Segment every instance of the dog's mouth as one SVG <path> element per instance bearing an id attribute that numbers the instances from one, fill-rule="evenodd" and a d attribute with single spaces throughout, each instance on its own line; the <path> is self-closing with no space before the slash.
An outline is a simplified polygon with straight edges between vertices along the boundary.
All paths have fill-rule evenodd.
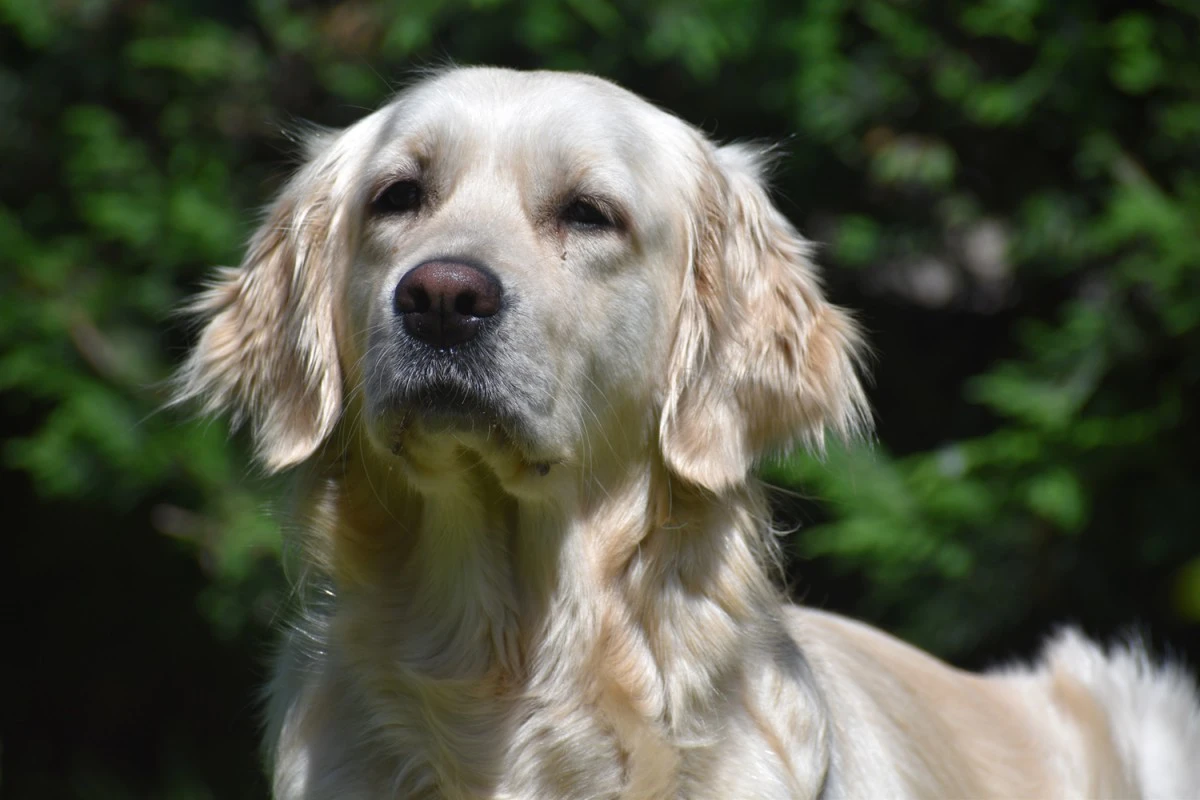
<path id="1" fill-rule="evenodd" d="M 398 399 L 398 404 L 409 412 L 434 420 L 445 420 L 460 424 L 471 424 L 477 422 L 493 422 L 504 415 L 503 406 L 482 387 L 461 381 L 437 380 L 414 387 Z"/>
<path id="2" fill-rule="evenodd" d="M 384 426 L 388 430 L 387 445 L 395 453 L 403 450 L 405 441 L 410 435 L 433 436 L 448 435 L 460 443 L 470 441 L 491 447 L 510 448 L 525 453 L 532 451 L 529 425 L 519 408 L 519 402 L 499 387 L 492 386 L 485 382 L 457 376 L 440 375 L 423 380 L 413 380 L 390 393 L 379 409 Z"/>
<path id="3" fill-rule="evenodd" d="M 396 398 L 394 402 L 395 416 L 400 419 L 402 428 L 419 428 L 423 433 L 476 434 L 495 440 L 503 439 L 518 444 L 527 440 L 527 427 L 522 418 L 512 407 L 511 401 L 485 386 L 460 381 L 438 380 L 416 386 Z"/>
<path id="4" fill-rule="evenodd" d="M 444 455 L 466 450 L 490 460 L 526 464 L 536 475 L 542 464 L 560 462 L 565 456 L 547 435 L 546 425 L 553 402 L 544 379 L 512 367 L 512 358 L 502 368 L 488 350 L 472 347 L 449 352 L 387 348 L 367 362 L 363 391 L 371 441 L 420 471 L 437 471 Z"/>

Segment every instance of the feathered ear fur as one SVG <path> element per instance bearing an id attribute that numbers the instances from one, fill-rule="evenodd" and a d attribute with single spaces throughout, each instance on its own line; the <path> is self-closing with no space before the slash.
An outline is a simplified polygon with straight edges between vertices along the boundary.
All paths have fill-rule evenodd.
<path id="1" fill-rule="evenodd" d="M 264 225 L 255 233 L 241 266 L 221 270 L 212 286 L 193 303 L 190 310 L 205 322 L 201 335 L 177 377 L 176 403 L 199 398 L 206 413 L 231 412 L 234 426 L 249 420 L 259 460 L 272 473 L 297 464 L 309 457 L 331 433 L 342 408 L 342 382 L 334 331 L 334 294 L 340 280 L 342 255 L 347 251 L 335 194 L 335 165 L 327 153 L 310 154 L 312 158 L 291 181 L 271 207 Z"/>
<path id="2" fill-rule="evenodd" d="M 711 159 L 700 213 L 693 224 L 690 268 L 685 282 L 660 431 L 660 443 L 667 465 L 684 480 L 716 493 L 744 482 L 755 460 L 769 452 L 786 450 L 798 441 L 820 450 L 827 428 L 846 438 L 870 427 L 869 411 L 858 373 L 864 347 L 858 327 L 847 313 L 825 301 L 811 258 L 811 246 L 772 205 L 762 181 L 763 154 L 741 144 L 718 148 Z"/>

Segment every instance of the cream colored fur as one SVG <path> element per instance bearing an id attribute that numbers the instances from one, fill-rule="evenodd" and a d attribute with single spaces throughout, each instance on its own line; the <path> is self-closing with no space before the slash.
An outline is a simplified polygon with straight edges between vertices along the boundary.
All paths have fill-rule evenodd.
<path id="1" fill-rule="evenodd" d="M 296 520 L 301 606 L 285 640 L 270 690 L 268 741 L 276 797 L 286 800 L 382 798 L 1200 798 L 1200 707 L 1183 673 L 1150 665 L 1136 649 L 1107 655 L 1071 633 L 1059 638 L 1038 667 L 984 677 L 959 672 L 864 625 L 788 605 L 771 579 L 776 557 L 763 492 L 749 472 L 758 457 L 800 442 L 820 448 L 826 431 L 850 437 L 869 425 L 857 367 L 863 344 L 853 320 L 823 299 L 808 245 L 769 201 L 755 148 L 714 145 L 695 129 L 603 80 L 577 75 L 454 68 L 425 80 L 349 129 L 314 140 L 307 162 L 275 202 L 240 268 L 224 271 L 195 307 L 207 323 L 180 377 L 180 394 L 249 421 L 262 462 L 271 470 L 295 467 L 300 487 Z M 482 392 L 508 411 L 450 424 L 393 401 L 418 378 L 393 328 L 392 291 L 407 270 L 436 257 L 486 264 L 503 282 L 507 306 L 490 347 Z M 420 183 L 421 209 L 405 215 L 372 213 L 372 199 L 400 179 Z M 620 224 L 591 230 L 563 221 L 562 206 L 581 194 L 605 206 Z"/>

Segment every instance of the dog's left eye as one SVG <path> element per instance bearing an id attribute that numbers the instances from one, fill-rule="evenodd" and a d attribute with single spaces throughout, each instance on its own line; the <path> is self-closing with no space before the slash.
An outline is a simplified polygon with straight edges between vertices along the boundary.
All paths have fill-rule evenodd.
<path id="1" fill-rule="evenodd" d="M 595 202 L 585 198 L 576 198 L 566 205 L 560 214 L 562 220 L 579 227 L 596 229 L 603 228 L 614 228 L 618 227 L 617 223 L 608 211 Z"/>
<path id="2" fill-rule="evenodd" d="M 403 213 L 417 210 L 420 206 L 422 201 L 422 192 L 420 184 L 411 180 L 403 180 L 392 184 L 377 196 L 372 205 L 377 212 L 384 213 Z"/>

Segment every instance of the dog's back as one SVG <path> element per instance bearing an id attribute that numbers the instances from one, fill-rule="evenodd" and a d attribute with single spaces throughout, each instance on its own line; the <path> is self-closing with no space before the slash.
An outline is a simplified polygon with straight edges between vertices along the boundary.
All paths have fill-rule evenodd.
<path id="1" fill-rule="evenodd" d="M 1175 665 L 1155 665 L 1139 645 L 1116 646 L 1107 652 L 1071 629 L 1053 639 L 1037 664 L 980 675 L 959 671 L 877 630 L 845 618 L 808 609 L 791 608 L 791 627 L 835 716 L 842 721 L 832 761 L 839 766 L 829 782 L 849 796 L 884 796 L 897 771 L 904 777 L 894 797 L 1068 797 L 1104 799 L 1177 800 L 1200 797 L 1200 699 L 1188 675 Z"/>
<path id="2" fill-rule="evenodd" d="M 1112 647 L 1106 652 L 1074 631 L 1062 632 L 1046 649 L 1040 673 L 1056 680 L 1072 679 L 1085 688 L 1103 713 L 1096 719 L 1088 709 L 1076 713 L 1082 728 L 1094 732 L 1104 726 L 1132 788 L 1145 800 L 1171 800 L 1200 797 L 1200 704 L 1193 681 L 1178 664 L 1155 664 L 1138 642 Z"/>

